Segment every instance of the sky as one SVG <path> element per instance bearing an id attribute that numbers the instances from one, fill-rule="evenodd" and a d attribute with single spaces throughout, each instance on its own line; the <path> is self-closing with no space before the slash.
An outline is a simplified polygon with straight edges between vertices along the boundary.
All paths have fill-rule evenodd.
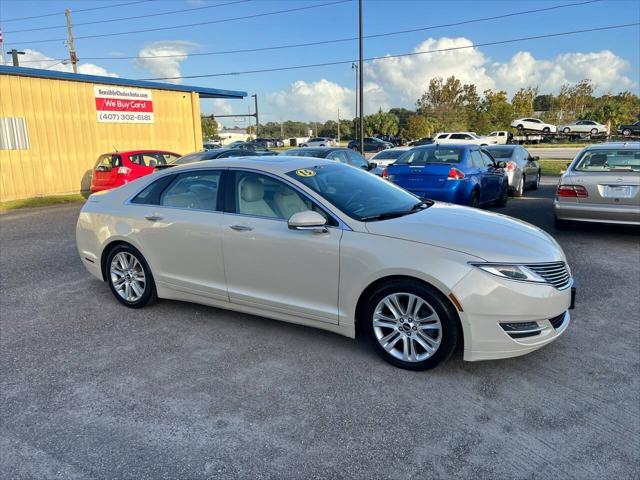
<path id="1" fill-rule="evenodd" d="M 20 58 L 21 66 L 71 71 L 60 59 L 68 58 L 64 9 L 70 8 L 80 73 L 140 79 L 231 73 L 235 75 L 161 81 L 242 91 L 258 95 L 261 122 L 286 120 L 323 121 L 354 116 L 356 76 L 350 61 L 358 59 L 358 40 L 273 50 L 254 51 L 266 47 L 353 38 L 358 36 L 358 1 L 320 0 L 142 0 L 73 0 L 57 1 L 0 0 L 0 26 L 4 34 L 4 51 L 14 48 L 27 52 Z M 556 93 L 562 84 L 590 78 L 597 87 L 596 93 L 640 92 L 640 30 L 639 26 L 491 45 L 484 44 L 528 37 L 640 22 L 640 2 L 631 0 L 465 1 L 407 0 L 364 0 L 363 13 L 364 36 L 418 29 L 422 30 L 364 39 L 364 58 L 448 49 L 440 52 L 365 61 L 365 114 L 392 107 L 412 108 L 432 77 L 454 75 L 466 83 L 475 83 L 480 92 L 490 88 L 504 90 L 511 94 L 521 87 L 538 86 L 541 93 Z M 253 98 L 242 100 L 201 100 L 202 113 L 225 114 L 246 113 L 252 109 Z M 345 63 L 300 69 L 244 74 L 239 72 L 334 62 Z M 244 126 L 250 120 L 231 119 L 224 123 Z M 464 21 L 503 16 L 495 19 L 452 25 Z M 199 53 L 239 51 L 246 51 L 203 56 Z M 166 58 L 121 58 L 162 55 Z M 552 9 L 516 15 L 509 14 L 542 9 Z M 48 15 L 21 20 L 15 18 Z M 196 23 L 201 25 L 171 28 Z"/>

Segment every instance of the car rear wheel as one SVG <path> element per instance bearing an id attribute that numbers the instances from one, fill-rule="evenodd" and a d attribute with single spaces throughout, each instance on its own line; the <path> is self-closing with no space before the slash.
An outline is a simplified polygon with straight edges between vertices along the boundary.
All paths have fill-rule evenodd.
<path id="1" fill-rule="evenodd" d="M 398 367 L 411 370 L 429 370 L 451 356 L 458 342 L 457 316 L 452 306 L 430 287 L 419 282 L 410 280 L 396 280 L 383 285 L 374 292 L 369 299 L 364 312 L 365 327 L 369 338 L 375 350 L 384 360 Z"/>
<path id="2" fill-rule="evenodd" d="M 542 133 L 550 133 L 550 128 L 548 127 L 544 127 L 542 131 L 544 132 Z"/>
<path id="3" fill-rule="evenodd" d="M 477 190 L 472 193 L 472 194 L 469 201 L 469 206 L 473 208 L 478 208 L 479 204 L 479 194 Z"/>
<path id="4" fill-rule="evenodd" d="M 508 201 L 508 185 L 505 181 L 500 197 L 496 200 L 495 205 L 499 207 L 505 207 Z"/>
<path id="5" fill-rule="evenodd" d="M 518 124 L 520 125 L 517 125 L 517 129 L 520 131 L 521 131 L 525 128 L 524 127 L 522 124 Z"/>
<path id="6" fill-rule="evenodd" d="M 539 170 L 536 175 L 536 180 L 534 184 L 533 184 L 531 188 L 534 190 L 538 190 L 540 185 L 541 177 L 541 173 Z"/>
<path id="7" fill-rule="evenodd" d="M 570 128 L 566 127 L 563 130 L 564 133 L 566 134 L 570 133 Z"/>
<path id="8" fill-rule="evenodd" d="M 590 133 L 593 137 L 594 136 L 598 134 L 598 130 L 597 128 L 592 128 L 594 129 L 591 129 Z"/>
<path id="9" fill-rule="evenodd" d="M 110 253 L 107 260 L 107 277 L 111 291 L 119 302 L 131 308 L 140 308 L 157 301 L 157 295 L 154 280 L 148 265 L 139 251 L 128 245 L 118 245 Z"/>
<path id="10" fill-rule="evenodd" d="M 624 129 L 622 133 L 623 135 L 627 137 L 631 135 L 631 130 L 629 129 Z"/>
<path id="11" fill-rule="evenodd" d="M 525 182 L 526 180 L 524 175 L 522 175 L 520 179 L 514 192 L 514 196 L 517 197 L 522 197 L 524 193 L 524 188 Z"/>

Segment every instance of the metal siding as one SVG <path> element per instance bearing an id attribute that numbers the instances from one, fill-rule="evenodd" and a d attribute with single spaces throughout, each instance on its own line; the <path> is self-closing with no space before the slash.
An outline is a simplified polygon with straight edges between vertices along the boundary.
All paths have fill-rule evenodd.
<path id="1" fill-rule="evenodd" d="M 202 148 L 202 140 L 198 93 L 152 89 L 154 112 L 154 124 L 97 123 L 93 83 L 0 74 L 0 116 L 25 118 L 30 145 L 28 150 L 0 150 L 0 201 L 43 195 L 74 193 L 88 188 L 89 175 L 99 155 L 112 151 L 116 148 L 120 151 L 135 149 L 163 149 L 185 154 Z"/>

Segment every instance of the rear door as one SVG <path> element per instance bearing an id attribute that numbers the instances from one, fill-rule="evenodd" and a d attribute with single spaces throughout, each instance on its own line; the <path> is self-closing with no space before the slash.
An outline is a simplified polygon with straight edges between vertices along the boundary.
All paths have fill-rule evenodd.
<path id="1" fill-rule="evenodd" d="M 481 195 L 481 202 L 490 202 L 498 199 L 501 193 L 503 172 L 495 167 L 493 158 L 483 150 L 479 150 L 481 155 L 484 167 L 483 173 L 484 191 Z"/>
<path id="2" fill-rule="evenodd" d="M 92 182 L 94 189 L 105 189 L 114 187 L 117 182 L 117 170 L 122 164 L 121 156 L 116 154 L 107 154 L 99 157 L 99 158 L 94 169 Z"/>

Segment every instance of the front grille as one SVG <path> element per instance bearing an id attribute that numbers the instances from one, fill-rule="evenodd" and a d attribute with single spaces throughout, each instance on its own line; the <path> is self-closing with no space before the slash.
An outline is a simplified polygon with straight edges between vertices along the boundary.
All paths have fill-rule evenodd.
<path id="1" fill-rule="evenodd" d="M 565 317 L 565 313 L 564 312 L 559 315 L 550 319 L 549 320 L 554 329 L 559 329 L 562 325 L 564 322 Z"/>
<path id="2" fill-rule="evenodd" d="M 526 265 L 526 267 L 537 274 L 556 288 L 561 289 L 567 288 L 571 282 L 571 277 L 565 262 L 551 262 L 549 263 L 545 263 Z"/>

